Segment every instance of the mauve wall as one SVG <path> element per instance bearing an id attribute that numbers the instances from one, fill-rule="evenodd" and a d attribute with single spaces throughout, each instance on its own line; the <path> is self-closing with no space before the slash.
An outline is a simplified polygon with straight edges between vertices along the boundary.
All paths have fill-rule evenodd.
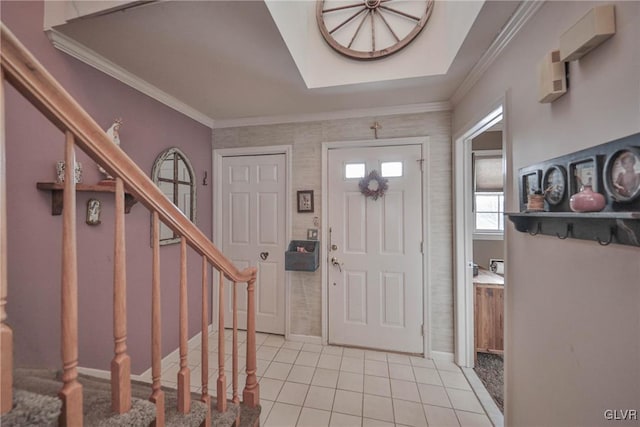
<path id="1" fill-rule="evenodd" d="M 614 244 L 603 248 L 595 242 L 568 239 L 563 241 L 551 236 L 532 237 L 525 233 L 517 233 L 510 222 L 507 228 L 505 348 L 506 360 L 506 403 L 505 426 L 582 426 L 637 425 L 638 421 L 607 421 L 604 416 L 605 409 L 639 409 L 640 395 L 640 248 Z M 553 1 L 545 3 L 466 97 L 454 108 L 453 129 L 459 133 L 506 92 L 507 161 L 510 178 L 507 190 L 507 210 L 518 210 L 516 173 L 518 168 L 625 136 L 640 130 L 640 2 L 615 2 L 617 34 L 577 62 L 569 64 L 571 82 L 569 92 L 551 104 L 537 103 L 537 63 L 544 54 L 558 47 L 559 36 L 598 3 Z"/>
<path id="2" fill-rule="evenodd" d="M 51 216 L 51 194 L 36 190 L 36 182 L 55 180 L 54 162 L 63 159 L 64 136 L 12 88 L 7 85 L 6 106 L 9 289 L 8 320 L 15 332 L 16 365 L 60 368 L 60 280 L 62 216 Z M 150 174 L 155 157 L 163 150 L 172 146 L 179 146 L 190 159 L 195 169 L 197 181 L 197 223 L 206 235 L 211 236 L 211 187 L 201 185 L 204 170 L 211 176 L 211 133 L 210 129 L 165 106 L 53 48 L 43 31 L 43 2 L 8 2 L 2 1 L 2 21 L 105 130 L 116 117 L 123 117 L 124 124 L 120 132 L 121 146 L 143 170 Z M 108 370 L 113 353 L 112 322 L 113 238 L 114 206 L 113 195 L 101 193 L 78 193 L 77 203 L 79 283 L 79 366 Z M 150 214 L 139 204 L 126 216 L 127 260 L 128 346 L 134 374 L 150 367 L 151 270 Z M 179 245 L 161 247 L 163 355 L 178 346 L 178 313 Z M 201 259 L 189 249 L 189 304 L 190 336 L 198 332 L 200 321 Z M 102 201 L 102 224 L 98 226 L 85 225 L 86 201 L 92 197 Z M 78 158 L 84 165 L 84 183 L 94 183 L 101 179 L 94 163 L 78 150 Z"/>

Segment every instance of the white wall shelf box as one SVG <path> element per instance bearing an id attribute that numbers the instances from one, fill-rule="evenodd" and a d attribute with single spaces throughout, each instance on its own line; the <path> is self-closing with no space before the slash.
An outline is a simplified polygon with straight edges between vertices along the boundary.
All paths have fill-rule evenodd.
<path id="1" fill-rule="evenodd" d="M 595 7 L 564 33 L 560 36 L 560 57 L 561 61 L 568 62 L 577 60 L 588 53 L 609 38 L 614 35 L 616 31 L 615 20 L 615 10 L 614 5 L 605 5 Z"/>
<path id="2" fill-rule="evenodd" d="M 560 50 L 555 50 L 546 54 L 538 65 L 538 74 L 539 78 L 538 89 L 538 99 L 540 103 L 551 103 L 567 92 L 567 88 L 565 68 L 565 63 L 560 60 Z"/>

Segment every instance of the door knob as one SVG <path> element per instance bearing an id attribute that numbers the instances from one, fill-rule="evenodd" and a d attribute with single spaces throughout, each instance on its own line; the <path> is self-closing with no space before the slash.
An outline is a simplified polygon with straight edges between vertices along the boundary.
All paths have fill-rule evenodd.
<path id="1" fill-rule="evenodd" d="M 342 272 L 342 270 L 341 268 L 342 264 L 337 258 L 333 257 L 331 259 L 331 263 L 333 266 L 337 266 L 340 272 Z"/>
<path id="2" fill-rule="evenodd" d="M 269 256 L 269 252 L 261 252 L 260 254 L 260 258 L 263 260 L 267 260 L 268 256 Z"/>

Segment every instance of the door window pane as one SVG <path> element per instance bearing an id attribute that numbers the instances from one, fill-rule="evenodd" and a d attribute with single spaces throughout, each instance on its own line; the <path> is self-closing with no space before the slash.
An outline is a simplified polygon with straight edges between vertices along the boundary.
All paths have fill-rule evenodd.
<path id="1" fill-rule="evenodd" d="M 363 178 L 365 175 L 365 163 L 351 163 L 345 165 L 345 178 L 349 179 L 358 178 Z"/>
<path id="2" fill-rule="evenodd" d="M 401 177 L 403 174 L 403 166 L 402 162 L 382 162 L 381 165 L 381 175 L 384 177 Z"/>

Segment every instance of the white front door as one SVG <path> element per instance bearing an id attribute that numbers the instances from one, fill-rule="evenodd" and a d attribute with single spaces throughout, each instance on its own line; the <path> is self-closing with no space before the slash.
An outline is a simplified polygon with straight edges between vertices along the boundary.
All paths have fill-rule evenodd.
<path id="1" fill-rule="evenodd" d="M 414 353 L 422 353 L 423 285 L 421 244 L 422 240 L 422 202 L 421 145 L 416 145 L 329 149 L 328 154 L 328 209 L 330 245 L 328 272 L 329 343 Z M 388 180 L 388 188 L 382 197 L 375 200 L 362 194 L 359 187 L 360 180 L 375 169 Z"/>
<path id="2" fill-rule="evenodd" d="M 257 266 L 258 270 L 256 286 L 256 329 L 261 332 L 285 334 L 285 288 L 284 255 L 286 248 L 285 236 L 286 202 L 286 175 L 284 154 L 252 156 L 224 156 L 222 162 L 222 207 L 223 236 L 222 251 L 240 270 L 250 266 Z M 240 328 L 246 329 L 246 284 L 238 284 L 238 323 Z M 232 327 L 232 286 L 228 281 L 225 291 L 225 327 Z"/>

